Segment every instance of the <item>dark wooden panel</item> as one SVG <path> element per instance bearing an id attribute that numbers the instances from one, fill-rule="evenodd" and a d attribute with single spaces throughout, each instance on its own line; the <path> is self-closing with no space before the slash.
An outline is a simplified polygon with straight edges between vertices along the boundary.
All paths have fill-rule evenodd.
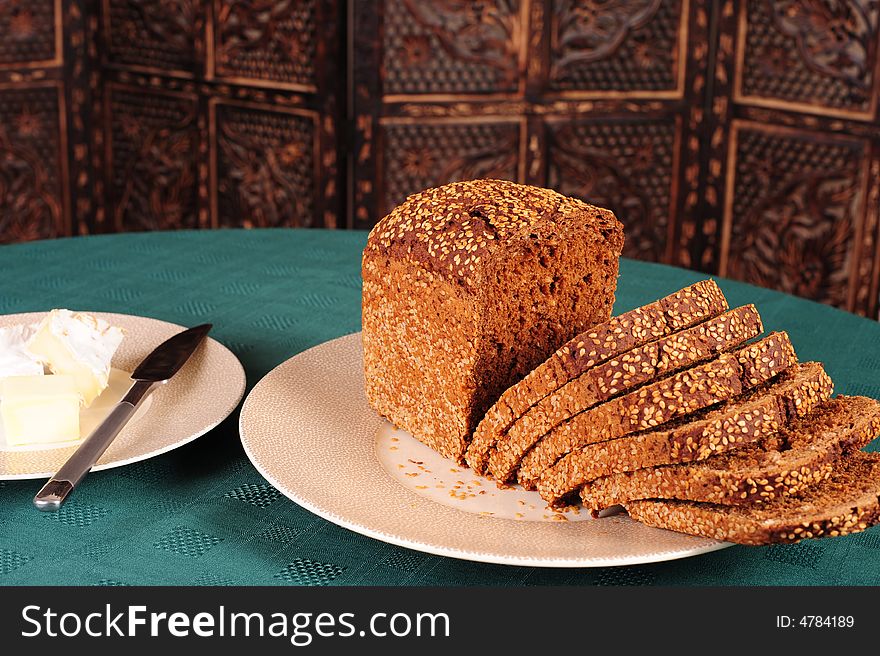
<path id="1" fill-rule="evenodd" d="M 686 53 L 688 0 L 631 0 L 627 2 L 594 3 L 577 0 L 552 0 L 549 47 L 551 55 L 547 87 L 557 91 L 570 91 L 574 94 L 612 92 L 643 96 L 660 97 L 664 95 L 681 96 Z"/>
<path id="2" fill-rule="evenodd" d="M 739 60 L 736 97 L 742 102 L 816 113 L 830 113 L 871 119 L 876 108 L 876 69 L 878 53 L 877 29 L 880 5 L 872 0 L 833 1 L 829 0 L 750 0 L 742 4 L 738 50 Z"/>
<path id="3" fill-rule="evenodd" d="M 207 0 L 102 0 L 103 22 L 102 56 L 105 65 L 137 67 L 161 73 L 189 76 L 195 75 L 199 68 L 199 54 L 203 48 L 205 17 Z"/>
<path id="4" fill-rule="evenodd" d="M 551 121 L 549 125 L 548 150 L 549 186 L 561 192 L 613 210 L 626 228 L 625 256 L 658 261 L 668 261 L 670 218 L 676 205 L 678 160 L 680 147 L 680 122 L 674 117 L 656 117 L 632 118 L 607 117 L 582 120 Z"/>
<path id="5" fill-rule="evenodd" d="M 485 0 L 481 2 L 427 2 L 415 0 L 384 0 L 381 36 L 383 91 L 387 95 L 410 94 L 443 94 L 515 92 L 520 88 L 525 28 L 526 0 Z M 360 3 L 360 11 L 375 11 L 371 3 Z"/>
<path id="6" fill-rule="evenodd" d="M 734 26 L 730 10 L 721 14 L 718 59 L 726 58 L 725 83 L 718 86 L 713 102 L 717 123 L 707 149 L 711 151 L 710 168 L 727 179 L 723 190 L 724 228 L 718 250 L 719 272 L 876 317 L 878 303 L 877 212 L 876 153 L 880 143 L 880 127 L 877 123 L 877 78 L 880 5 L 870 0 L 744 0 L 736 6 Z M 704 187 L 705 202 L 718 186 Z M 733 74 L 732 89 L 728 87 L 729 73 Z"/>
<path id="7" fill-rule="evenodd" d="M 315 90 L 318 43 L 317 29 L 319 4 L 316 0 L 254 0 L 243 2 L 236 0 L 214 0 L 214 18 L 213 75 L 247 83 L 266 82 Z"/>
<path id="8" fill-rule="evenodd" d="M 224 227 L 272 227 L 320 225 L 320 213 L 315 209 L 321 202 L 316 174 L 320 164 L 315 160 L 321 149 L 317 146 L 317 113 L 293 110 L 281 111 L 271 106 L 241 104 L 231 105 L 218 102 L 212 104 L 216 138 L 214 158 L 216 169 L 213 201 L 215 224 Z"/>
<path id="9" fill-rule="evenodd" d="M 834 135 L 794 130 L 735 121 L 731 132 L 731 153 L 723 251 L 720 274 L 847 308 L 851 306 L 851 296 L 858 284 L 870 285 L 871 280 L 858 281 L 860 249 L 858 245 L 863 229 L 869 154 L 867 142 Z"/>
<path id="10" fill-rule="evenodd" d="M 56 64 L 61 60 L 61 0 L 7 0 L 0 4 L 0 67 L 15 66 L 42 66 Z"/>
<path id="11" fill-rule="evenodd" d="M 70 235 L 71 225 L 67 206 L 65 125 L 63 116 L 61 88 L 59 83 L 43 83 L 30 85 L 0 86 L 0 242 L 13 242 Z"/>
<path id="12" fill-rule="evenodd" d="M 108 210 L 114 230 L 147 230 L 201 227 L 198 210 L 198 162 L 199 158 L 198 97 L 193 94 L 162 92 L 111 84 L 107 86 L 105 108 L 107 124 L 106 166 Z"/>
<path id="13" fill-rule="evenodd" d="M 382 170 L 382 204 L 378 214 L 383 215 L 413 193 L 456 180 L 482 178 L 519 179 L 518 167 L 522 129 L 522 121 L 493 117 L 462 121 L 449 120 L 431 121 L 387 121 L 382 124 L 380 143 L 383 155 Z"/>

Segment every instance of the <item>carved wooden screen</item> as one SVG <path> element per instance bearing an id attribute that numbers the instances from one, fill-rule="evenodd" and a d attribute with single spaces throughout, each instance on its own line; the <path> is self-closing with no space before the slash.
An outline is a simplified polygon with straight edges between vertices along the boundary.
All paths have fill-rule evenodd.
<path id="1" fill-rule="evenodd" d="M 235 226 L 347 226 L 367 228 L 409 193 L 455 179 L 492 176 L 543 185 L 613 208 L 627 226 L 626 255 L 733 276 L 877 317 L 880 219 L 880 2 L 865 0 L 334 0 L 0 0 L 0 242 L 100 231 Z"/>
<path id="2" fill-rule="evenodd" d="M 340 16 L 334 4 L 312 0 L 196 0 L 185 2 L 134 0 L 100 0 L 99 66 L 103 89 L 94 111 L 104 188 L 95 228 L 117 230 L 242 226 L 335 226 L 342 211 L 338 162 L 339 94 L 344 88 L 338 67 Z"/>
<path id="3" fill-rule="evenodd" d="M 458 178 L 492 175 L 550 187 L 612 208 L 627 226 L 626 255 L 677 264 L 785 290 L 873 316 L 877 310 L 878 245 L 878 165 L 877 2 L 868 0 L 484 0 L 477 2 L 385 0 L 379 3 L 356 2 L 352 46 L 356 136 L 351 224 L 366 228 L 409 193 Z"/>
<path id="4" fill-rule="evenodd" d="M 0 3 L 0 152 L 0 233 L 3 242 L 70 235 L 73 228 L 73 213 L 81 187 L 71 188 L 71 180 L 88 180 L 87 161 L 83 151 L 84 132 L 81 123 L 70 120 L 78 110 L 80 96 L 72 92 L 79 85 L 84 85 L 82 70 L 85 49 L 71 44 L 82 37 L 84 29 L 81 3 L 62 4 L 61 0 L 15 0 Z"/>
<path id="5" fill-rule="evenodd" d="M 878 29 L 880 3 L 870 0 L 827 1 L 753 0 L 737 3 L 727 0 L 721 13 L 717 80 L 707 159 L 707 189 L 724 193 L 704 194 L 703 217 L 721 229 L 708 231 L 703 257 L 720 273 L 876 317 L 880 252 L 877 242 L 880 205 L 880 157 Z"/>

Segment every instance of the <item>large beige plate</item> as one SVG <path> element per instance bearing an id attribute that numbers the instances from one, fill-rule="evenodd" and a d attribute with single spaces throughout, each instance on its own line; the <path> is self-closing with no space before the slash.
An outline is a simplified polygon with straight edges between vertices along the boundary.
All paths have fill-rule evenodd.
<path id="1" fill-rule="evenodd" d="M 215 427 L 235 409 L 244 394 L 245 374 L 241 364 L 232 352 L 215 340 L 209 338 L 203 343 L 179 372 L 166 384 L 156 389 L 103 455 L 93 470 L 107 469 L 133 463 L 162 454 L 192 441 Z M 127 375 L 161 342 L 185 328 L 155 319 L 127 315 L 95 312 L 94 315 L 124 329 L 125 336 L 113 359 L 110 386 L 81 417 L 81 429 L 84 435 L 103 418 L 112 406 L 124 393 L 131 381 Z M 77 443 L 34 448 L 8 447 L 0 436 L 0 480 L 46 478 L 52 475 L 75 450 Z M 0 316 L 0 327 L 18 324 L 29 324 L 41 320 L 43 312 Z"/>
<path id="2" fill-rule="evenodd" d="M 595 520 L 584 514 L 548 512 L 536 494 L 517 487 L 505 491 L 446 460 L 378 416 L 367 404 L 363 387 L 361 338 L 359 332 L 328 342 L 288 359 L 263 378 L 246 398 L 240 417 L 240 432 L 245 451 L 260 473 L 281 492 L 307 509 L 339 525 L 380 540 L 429 553 L 477 561 L 517 565 L 560 567 L 614 566 L 670 560 L 721 549 L 730 544 L 643 526 L 622 514 Z"/>

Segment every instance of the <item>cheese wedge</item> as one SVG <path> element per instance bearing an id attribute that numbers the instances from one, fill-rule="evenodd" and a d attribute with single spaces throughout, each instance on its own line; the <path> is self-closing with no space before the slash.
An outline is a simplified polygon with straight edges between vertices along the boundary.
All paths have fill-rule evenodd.
<path id="1" fill-rule="evenodd" d="M 0 379 L 10 376 L 43 375 L 44 371 L 44 366 L 38 358 L 27 350 L 27 343 L 34 331 L 32 327 L 24 325 L 14 325 L 0 329 Z"/>
<path id="2" fill-rule="evenodd" d="M 75 440 L 80 439 L 80 427 L 79 418 L 81 399 L 75 377 L 66 375 L 9 376 L 0 381 L 0 410 L 7 446 L 21 446 Z"/>
<path id="3" fill-rule="evenodd" d="M 100 319 L 84 313 L 74 313 L 68 310 L 58 309 L 51 311 L 43 320 L 28 343 L 28 350 L 46 364 L 53 374 L 69 375 L 75 377 L 77 389 L 82 397 L 84 406 L 88 407 L 107 387 L 112 357 L 124 337 L 122 330 Z"/>

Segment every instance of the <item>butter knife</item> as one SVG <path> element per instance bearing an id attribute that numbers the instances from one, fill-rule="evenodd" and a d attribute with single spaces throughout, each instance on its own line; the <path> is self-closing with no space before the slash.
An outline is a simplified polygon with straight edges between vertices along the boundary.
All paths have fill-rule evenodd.
<path id="1" fill-rule="evenodd" d="M 42 511 L 57 511 L 80 482 L 90 470 L 141 405 L 151 391 L 175 375 L 204 339 L 212 327 L 212 324 L 202 324 L 176 334 L 158 346 L 140 363 L 131 376 L 133 383 L 123 398 L 113 408 L 109 414 L 82 443 L 59 470 L 42 488 L 33 499 L 36 508 Z"/>

